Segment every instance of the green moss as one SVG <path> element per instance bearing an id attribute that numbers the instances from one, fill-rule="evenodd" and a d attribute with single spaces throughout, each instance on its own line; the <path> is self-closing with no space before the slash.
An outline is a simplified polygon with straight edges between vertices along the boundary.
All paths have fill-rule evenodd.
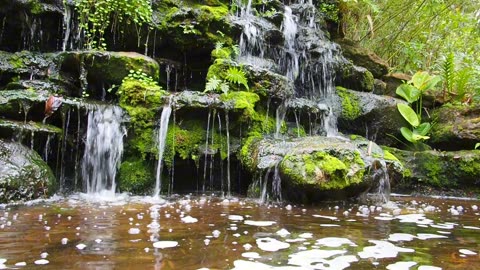
<path id="1" fill-rule="evenodd" d="M 154 177 L 150 167 L 142 160 L 135 160 L 131 161 L 126 161 L 121 164 L 119 172 L 119 187 L 122 192 L 131 192 L 137 194 L 146 194 L 152 186 L 153 181 Z"/>
<path id="2" fill-rule="evenodd" d="M 252 118 L 256 114 L 255 109 L 255 105 L 260 99 L 258 95 L 254 93 L 242 91 L 237 91 L 233 92 L 230 92 L 226 94 L 222 94 L 220 97 L 221 100 L 225 102 L 233 102 L 233 107 L 237 110 L 242 110 L 247 118 Z"/>
<path id="3" fill-rule="evenodd" d="M 365 165 L 357 150 L 350 153 L 338 153 L 316 152 L 311 154 L 299 155 L 286 155 L 280 166 L 282 173 L 291 179 L 295 185 L 313 185 L 317 188 L 326 190 L 333 189 L 342 189 L 356 183 L 360 183 L 363 179 Z"/>
<path id="4" fill-rule="evenodd" d="M 400 162 L 400 161 L 397 157 L 387 150 L 383 150 L 384 154 L 383 158 L 386 160 L 393 161 L 395 161 Z"/>
<path id="5" fill-rule="evenodd" d="M 255 172 L 256 170 L 257 161 L 258 153 L 258 149 L 254 147 L 256 143 L 262 139 L 262 135 L 259 133 L 250 133 L 251 135 L 245 139 L 240 150 L 239 155 L 239 159 L 241 162 L 242 166 L 251 172 Z"/>
<path id="6" fill-rule="evenodd" d="M 304 137 L 307 135 L 305 130 L 303 126 L 298 126 L 300 127 L 293 128 L 291 133 L 292 133 L 293 136 Z"/>
<path id="7" fill-rule="evenodd" d="M 346 88 L 340 87 L 336 87 L 337 91 L 337 93 L 341 99 L 342 107 L 342 117 L 348 120 L 353 120 L 360 116 L 361 114 L 361 108 L 356 97 L 348 92 Z"/>
<path id="8" fill-rule="evenodd" d="M 129 142 L 128 146 L 145 158 L 147 154 L 156 153 L 154 138 L 154 129 L 156 110 L 161 104 L 161 99 L 165 92 L 158 86 L 153 86 L 137 80 L 129 79 L 125 79 L 117 92 L 119 99 L 120 106 L 129 114 L 130 120 L 131 130 L 133 130 L 132 138 Z"/>

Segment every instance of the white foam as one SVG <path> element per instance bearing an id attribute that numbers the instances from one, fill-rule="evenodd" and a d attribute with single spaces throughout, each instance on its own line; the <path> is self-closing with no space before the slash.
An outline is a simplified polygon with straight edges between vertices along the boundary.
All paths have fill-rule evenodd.
<path id="1" fill-rule="evenodd" d="M 448 238 L 447 236 L 434 234 L 422 233 L 418 233 L 417 235 L 418 239 L 422 240 L 435 239 Z"/>
<path id="2" fill-rule="evenodd" d="M 282 228 L 282 229 L 276 232 L 276 234 L 282 237 L 288 237 L 286 236 L 290 235 L 290 231 L 289 233 L 286 229 Z"/>
<path id="3" fill-rule="evenodd" d="M 190 216 L 186 216 L 186 217 L 181 218 L 181 221 L 185 223 L 194 223 L 198 222 L 198 219 L 196 218 L 194 218 Z"/>
<path id="4" fill-rule="evenodd" d="M 243 216 L 239 215 L 229 215 L 228 218 L 230 220 L 236 221 L 240 221 L 244 220 Z"/>
<path id="5" fill-rule="evenodd" d="M 254 226 L 262 227 L 267 226 L 271 226 L 275 224 L 277 222 L 273 221 L 258 221 L 250 220 L 246 220 L 244 223 L 244 224 Z"/>
<path id="6" fill-rule="evenodd" d="M 311 233 L 303 233 L 298 236 L 301 238 L 312 238 L 313 236 L 313 234 Z"/>
<path id="7" fill-rule="evenodd" d="M 25 266 L 28 264 L 25 262 L 19 262 L 15 263 L 15 266 Z"/>
<path id="8" fill-rule="evenodd" d="M 466 249 L 459 249 L 459 251 L 461 254 L 468 255 L 477 255 L 477 253 L 473 251 Z"/>
<path id="9" fill-rule="evenodd" d="M 367 258 L 374 258 L 378 259 L 385 258 L 396 258 L 399 252 L 406 252 L 410 253 L 416 251 L 413 249 L 398 247 L 389 242 L 376 240 L 368 240 L 376 246 L 369 246 L 364 248 L 362 251 L 357 254 L 362 258 L 366 259 Z"/>
<path id="10" fill-rule="evenodd" d="M 242 253 L 242 257 L 248 258 L 251 259 L 259 259 L 261 258 L 259 254 L 256 252 L 244 252 L 246 253 Z"/>
<path id="11" fill-rule="evenodd" d="M 41 260 L 36 260 L 34 263 L 37 265 L 45 265 L 49 263 L 49 261 L 45 259 L 39 259 Z"/>
<path id="12" fill-rule="evenodd" d="M 175 247 L 178 245 L 178 242 L 174 241 L 158 241 L 154 243 L 153 242 L 153 247 L 162 249 L 166 248 L 170 248 Z"/>
<path id="13" fill-rule="evenodd" d="M 140 233 L 140 229 L 138 228 L 130 228 L 128 232 L 130 234 L 139 234 Z"/>
<path id="14" fill-rule="evenodd" d="M 78 244 L 76 246 L 77 249 L 82 250 L 86 248 L 86 245 L 82 243 Z"/>
<path id="15" fill-rule="evenodd" d="M 319 215 L 313 214 L 315 215 L 311 215 L 314 217 L 327 219 L 332 220 L 336 220 L 339 218 L 332 216 Z"/>
<path id="16" fill-rule="evenodd" d="M 265 237 L 267 238 L 260 238 L 256 240 L 257 245 L 261 250 L 266 251 L 273 251 L 271 252 L 277 251 L 281 249 L 285 249 L 290 247 L 290 244 L 283 242 L 277 240 L 273 238 Z"/>
<path id="17" fill-rule="evenodd" d="M 389 264 L 386 268 L 386 269 L 391 270 L 407 270 L 411 268 L 413 266 L 417 264 L 416 262 L 395 262 L 397 263 Z"/>
<path id="18" fill-rule="evenodd" d="M 417 270 L 442 270 L 442 268 L 434 266 L 424 265 L 420 266 L 419 266 Z"/>
<path id="19" fill-rule="evenodd" d="M 410 234 L 402 233 L 395 233 L 390 235 L 389 236 L 388 241 L 398 242 L 401 241 L 412 241 L 416 236 Z"/>
<path id="20" fill-rule="evenodd" d="M 335 247 L 339 247 L 343 245 L 348 245 L 353 247 L 358 246 L 350 240 L 346 238 L 328 237 L 326 238 L 318 239 L 316 242 L 316 244 L 320 246 Z"/>
<path id="21" fill-rule="evenodd" d="M 340 270 L 349 267 L 351 262 L 355 262 L 359 260 L 355 255 L 340 256 L 336 257 L 330 260 L 326 259 L 328 258 L 348 252 L 344 250 L 311 250 L 303 251 L 290 255 L 289 258 L 288 264 L 300 266 L 302 270 L 303 269 L 312 269 L 312 265 L 316 265 L 314 269 L 323 269 Z"/>

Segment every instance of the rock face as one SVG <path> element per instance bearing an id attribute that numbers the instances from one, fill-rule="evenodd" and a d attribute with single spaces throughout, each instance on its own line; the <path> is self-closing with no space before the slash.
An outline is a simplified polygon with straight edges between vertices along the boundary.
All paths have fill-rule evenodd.
<path id="1" fill-rule="evenodd" d="M 347 58 L 351 60 L 355 65 L 363 67 L 367 69 L 372 73 L 375 78 L 381 78 L 388 73 L 388 64 L 382 59 L 378 56 L 372 52 L 360 47 L 356 46 L 352 41 L 344 40 L 336 40 L 341 46 L 343 51 L 343 55 Z"/>
<path id="2" fill-rule="evenodd" d="M 475 144 L 480 141 L 480 105 L 477 104 L 472 106 L 462 105 L 445 105 L 437 109 L 432 112 L 432 118 L 437 120 L 436 121 L 435 125 L 433 125 L 431 133 L 431 139 L 427 142 L 430 144 L 441 149 L 448 150 L 473 149 Z"/>
<path id="3" fill-rule="evenodd" d="M 308 201 L 323 199 L 342 199 L 357 196 L 366 191 L 375 187 L 379 183 L 374 183 L 371 176 L 380 164 L 395 163 L 396 172 L 401 174 L 401 166 L 396 160 L 390 159 L 378 145 L 361 138 L 351 140 L 316 136 L 294 139 L 286 141 L 271 139 L 252 140 L 247 148 L 243 148 L 241 153 L 244 164 L 253 172 L 263 171 L 274 168 L 278 168 L 284 197 L 295 200 Z"/>
<path id="4" fill-rule="evenodd" d="M 29 149 L 18 143 L 4 141 L 0 139 L 0 202 L 3 203 L 15 201 L 21 201 L 34 199 L 44 197 L 53 194 L 56 188 L 55 183 L 56 182 L 52 172 L 48 166 L 35 151 Z"/>
<path id="5" fill-rule="evenodd" d="M 395 144 L 396 140 L 386 134 L 390 134 L 398 137 L 401 136 L 399 131 L 402 126 L 408 125 L 397 110 L 397 104 L 406 102 L 401 100 L 387 96 L 376 95 L 371 93 L 359 92 L 339 87 L 337 87 L 337 92 L 340 97 L 342 105 L 342 109 L 338 120 L 339 128 L 345 132 L 362 135 L 380 144 L 387 145 Z"/>
<path id="6" fill-rule="evenodd" d="M 443 191 L 447 191 L 451 189 L 462 189 L 468 192 L 478 192 L 478 186 L 480 179 L 480 150 L 458 151 L 445 152 L 433 151 L 412 152 L 400 150 L 392 148 L 385 148 L 397 157 L 403 165 L 405 169 L 402 175 L 396 175 L 393 182 L 401 190 L 415 190 L 419 187 L 418 193 L 423 189 L 432 188 Z"/>

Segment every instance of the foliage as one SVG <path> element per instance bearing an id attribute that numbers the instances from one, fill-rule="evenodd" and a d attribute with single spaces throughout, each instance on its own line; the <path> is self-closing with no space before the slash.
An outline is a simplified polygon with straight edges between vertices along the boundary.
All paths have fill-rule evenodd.
<path id="1" fill-rule="evenodd" d="M 470 99 L 471 96 L 480 95 L 480 37 L 478 1 L 446 0 L 345 0 L 339 1 L 341 16 L 340 28 L 346 38 L 356 41 L 362 46 L 372 50 L 381 57 L 387 60 L 394 71 L 413 73 L 419 70 L 444 73 L 446 67 L 450 73 L 446 78 L 446 90 L 456 92 L 451 96 L 460 99 Z M 456 69 L 454 73 L 452 68 L 455 61 Z M 458 87 L 454 84 L 458 77 Z M 456 60 L 452 61 L 452 52 Z M 450 66 L 445 66 L 446 62 Z"/>
<path id="2" fill-rule="evenodd" d="M 470 103 L 472 100 L 472 96 L 475 94 L 473 89 L 478 86 L 472 85 L 475 72 L 471 69 L 467 67 L 462 63 L 456 63 L 455 59 L 455 55 L 452 51 L 445 57 L 440 71 L 444 82 L 443 87 L 443 99 L 446 101 L 453 101 L 451 100 L 459 101 L 465 103 Z"/>
<path id="3" fill-rule="evenodd" d="M 139 29 L 144 25 L 148 25 L 152 23 L 152 11 L 151 2 L 147 0 L 74 0 L 75 8 L 79 14 L 80 24 L 80 28 L 84 31 L 85 39 L 85 44 L 88 49 L 92 49 L 92 48 L 105 50 L 107 45 L 104 36 L 109 26 L 111 26 L 113 32 L 123 23 L 130 24 L 133 23 L 139 33 Z"/>
<path id="4" fill-rule="evenodd" d="M 431 124 L 427 122 L 422 123 L 422 96 L 425 91 L 432 89 L 440 82 L 440 77 L 436 76 L 431 76 L 426 72 L 417 72 L 407 84 L 402 84 L 397 88 L 396 93 L 407 101 L 409 105 L 401 103 L 397 104 L 398 110 L 404 119 L 409 123 L 411 127 L 402 127 L 400 130 L 404 138 L 408 141 L 415 144 L 423 140 L 429 139 L 428 134 L 431 128 Z M 416 111 L 410 106 L 414 106 L 413 102 L 416 102 Z"/>
<path id="5" fill-rule="evenodd" d="M 237 67 L 230 67 L 225 74 L 225 80 L 220 79 L 215 75 L 209 78 L 206 84 L 204 92 L 221 92 L 225 94 L 229 92 L 230 88 L 230 84 L 243 85 L 248 91 L 248 82 L 244 71 Z"/>
<path id="6" fill-rule="evenodd" d="M 476 143 L 474 149 L 476 149 L 480 148 L 480 143 Z"/>

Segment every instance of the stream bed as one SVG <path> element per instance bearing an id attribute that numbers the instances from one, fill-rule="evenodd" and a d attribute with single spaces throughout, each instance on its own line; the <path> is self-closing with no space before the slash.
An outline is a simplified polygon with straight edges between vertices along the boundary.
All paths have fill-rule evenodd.
<path id="1" fill-rule="evenodd" d="M 405 196 L 394 196 L 389 204 L 381 207 L 344 203 L 328 203 L 317 206 L 285 205 L 261 205 L 251 199 L 239 198 L 226 199 L 216 196 L 174 196 L 165 200 L 145 197 L 131 197 L 119 195 L 109 201 L 81 194 L 66 197 L 55 197 L 46 201 L 37 201 L 19 205 L 0 205 L 0 268 L 27 269 L 258 269 L 480 269 L 480 220 L 479 201 L 456 199 L 417 198 Z"/>

